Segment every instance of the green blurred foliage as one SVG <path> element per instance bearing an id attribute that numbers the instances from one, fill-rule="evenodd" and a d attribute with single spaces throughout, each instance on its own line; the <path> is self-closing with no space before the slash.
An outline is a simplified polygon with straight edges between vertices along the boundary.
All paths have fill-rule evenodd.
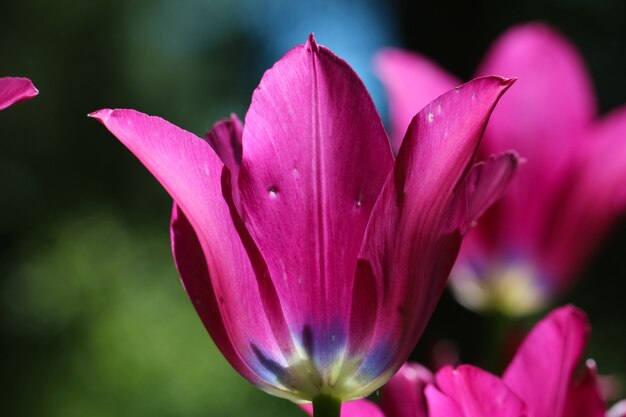
<path id="1" fill-rule="evenodd" d="M 288 415 L 297 411 L 294 406 L 263 394 L 234 372 L 215 348 L 178 281 L 170 258 L 167 229 L 157 232 L 129 226 L 107 213 L 95 213 L 78 216 L 40 236 L 36 243 L 20 248 L 16 262 L 19 266 L 7 282 L 3 292 L 4 326 L 16 334 L 15 344 L 3 353 L 3 368 L 8 375 L 15 375 L 19 380 L 5 380 L 2 391 L 15 401 L 10 407 L 11 415 L 82 416 L 206 416 L 247 415 L 253 410 L 259 416 Z"/>

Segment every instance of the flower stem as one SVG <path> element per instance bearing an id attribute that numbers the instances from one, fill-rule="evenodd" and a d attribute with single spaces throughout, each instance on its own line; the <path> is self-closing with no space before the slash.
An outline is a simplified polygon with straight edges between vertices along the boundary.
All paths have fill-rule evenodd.
<path id="1" fill-rule="evenodd" d="M 312 399 L 313 411 L 313 417 L 340 417 L 341 411 L 341 401 L 331 396 L 327 395 L 321 395 L 316 397 Z"/>
<path id="2" fill-rule="evenodd" d="M 496 374 L 500 374 L 503 369 L 503 360 L 506 356 L 503 350 L 506 344 L 506 337 L 510 329 L 512 323 L 512 319 L 503 313 L 498 312 L 494 312 L 488 316 L 489 326 L 489 336 L 485 340 L 488 344 L 485 348 L 484 352 L 487 352 L 484 365 L 485 369 Z"/>

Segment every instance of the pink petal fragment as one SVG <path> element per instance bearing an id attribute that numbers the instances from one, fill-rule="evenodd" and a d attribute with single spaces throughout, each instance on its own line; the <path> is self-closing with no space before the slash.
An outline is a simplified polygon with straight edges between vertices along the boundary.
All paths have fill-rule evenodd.
<path id="1" fill-rule="evenodd" d="M 213 128 L 205 135 L 205 139 L 211 146 L 226 167 L 230 170 L 231 176 L 231 182 L 234 204 L 240 214 L 241 213 L 240 200 L 238 185 L 238 180 L 242 154 L 242 141 L 243 125 L 240 120 L 235 114 L 231 114 L 231 118 L 222 120 L 214 124 Z"/>
<path id="2" fill-rule="evenodd" d="M 607 233 L 614 222 L 626 207 L 626 189 L 623 185 L 626 173 L 626 106 L 613 112 L 595 124 L 588 139 L 578 151 L 579 155 L 572 167 L 570 183 L 564 185 L 560 206 L 555 207 L 555 212 L 559 214 L 553 220 L 552 227 L 547 235 L 541 251 L 542 262 L 554 271 L 554 276 L 560 278 L 556 288 L 563 290 L 571 285 L 573 277 L 579 273 Z M 581 233 L 586 238 L 580 239 Z"/>
<path id="3" fill-rule="evenodd" d="M 508 152 L 497 156 L 492 156 L 488 160 L 477 163 L 472 168 L 465 183 L 465 187 L 459 194 L 461 209 L 459 224 L 461 224 L 461 232 L 465 233 L 476 224 L 476 220 L 504 194 L 517 171 L 520 159 L 516 152 Z"/>
<path id="4" fill-rule="evenodd" d="M 370 213 L 384 181 L 393 164 L 393 157 L 381 121 L 363 84 L 349 66 L 327 49 L 317 45 L 312 35 L 307 43 L 296 47 L 266 72 L 252 99 L 252 103 L 246 116 L 243 137 L 243 159 L 239 180 L 243 218 L 265 259 L 292 331 L 309 355 L 324 363 L 334 360 L 346 341 L 351 307 L 350 302 L 358 252 Z"/>
<path id="5" fill-rule="evenodd" d="M 517 250 L 530 250 L 543 239 L 550 220 L 544 214 L 559 198 L 554 191 L 560 186 L 574 152 L 582 145 L 582 141 L 595 113 L 595 102 L 589 75 L 578 52 L 562 35 L 544 24 L 532 23 L 515 27 L 506 32 L 491 48 L 477 74 L 482 75 L 500 74 L 519 77 L 519 81 L 504 98 L 495 111 L 485 134 L 484 149 L 488 154 L 514 149 L 527 159 L 527 165 L 511 186 L 511 190 L 503 200 L 503 212 L 507 217 L 502 220 L 501 231 L 506 234 L 510 244 L 517 245 Z"/>
<path id="6" fill-rule="evenodd" d="M 398 371 L 381 389 L 381 398 L 379 404 L 385 415 L 396 417 L 428 417 L 428 412 L 424 390 L 427 385 L 434 382 L 434 376 L 428 369 L 416 363 L 405 363 Z"/>
<path id="7" fill-rule="evenodd" d="M 613 405 L 607 413 L 607 417 L 626 417 L 626 400 L 623 400 Z"/>
<path id="8" fill-rule="evenodd" d="M 466 417 L 454 400 L 440 391 L 433 385 L 428 385 L 425 390 L 425 394 L 427 399 L 428 411 L 429 409 L 428 417 Z"/>
<path id="9" fill-rule="evenodd" d="M 605 417 L 606 415 L 604 400 L 601 395 L 600 390 L 596 367 L 593 361 L 589 359 L 585 367 L 585 371 L 582 377 L 571 381 L 566 401 L 565 410 L 563 417 Z"/>
<path id="10" fill-rule="evenodd" d="M 242 153 L 242 141 L 243 125 L 239 118 L 235 114 L 231 114 L 230 118 L 222 120 L 214 124 L 213 128 L 204 137 L 222 161 L 225 166 L 228 167 L 232 175 L 238 174 L 239 167 L 241 163 Z"/>
<path id="11" fill-rule="evenodd" d="M 436 374 L 437 385 L 441 392 L 451 398 L 461 411 L 463 417 L 520 417 L 525 416 L 526 406 L 504 383 L 500 378 L 471 365 L 463 365 L 455 369 L 448 367 L 442 369 Z M 431 417 L 442 415 L 431 409 Z"/>
<path id="12" fill-rule="evenodd" d="M 235 210 L 224 197 L 230 198 L 230 190 L 223 188 L 223 164 L 205 141 L 161 119 L 130 110 L 105 110 L 90 115 L 103 123 L 146 167 L 159 181 L 176 202 L 172 225 L 173 250 L 182 281 L 196 309 L 218 346 L 233 365 L 243 376 L 267 390 L 271 390 L 271 384 L 280 388 L 283 383 L 280 372 L 287 364 L 268 320 L 254 270 L 231 215 Z"/>
<path id="13" fill-rule="evenodd" d="M 460 224 L 456 223 L 455 201 L 454 194 L 467 174 L 490 114 L 499 98 L 514 81 L 495 77 L 487 77 L 474 80 L 445 94 L 425 107 L 413 120 L 401 147 L 394 170 L 387 181 L 372 213 L 360 258 L 371 265 L 372 273 L 378 283 L 380 298 L 378 328 L 372 343 L 382 349 L 391 341 L 402 340 L 400 347 L 393 345 L 394 351 L 400 350 L 397 356 L 383 358 L 380 369 L 398 369 L 417 342 L 443 290 L 461 241 Z"/>
<path id="14" fill-rule="evenodd" d="M 38 91 L 30 80 L 25 78 L 11 77 L 0 77 L 0 111 L 18 102 L 30 99 L 34 97 L 38 94 Z"/>
<path id="15" fill-rule="evenodd" d="M 385 415 L 377 405 L 367 400 L 357 400 L 343 403 L 341 407 L 341 417 L 385 417 Z M 304 404 L 299 407 L 312 417 L 313 415 L 313 408 L 311 404 Z"/>
<path id="16" fill-rule="evenodd" d="M 394 154 L 398 152 L 405 133 L 412 119 L 420 110 L 437 97 L 462 83 L 432 62 L 418 54 L 390 48 L 379 53 L 375 59 L 376 71 L 385 87 L 387 93 L 391 118 L 391 141 Z"/>
<path id="17" fill-rule="evenodd" d="M 541 159 L 542 168 L 548 159 L 574 148 L 595 115 L 595 101 L 590 78 L 580 54 L 570 42 L 554 29 L 539 23 L 531 23 L 514 27 L 506 32 L 494 43 L 476 75 L 504 74 L 518 77 L 519 81 L 494 112 L 488 131 L 490 141 L 484 143 L 493 152 L 500 152 L 513 147 L 532 162 L 537 154 Z"/>
<path id="18" fill-rule="evenodd" d="M 522 344 L 506 371 L 503 378 L 507 385 L 523 400 L 528 404 L 530 417 L 555 417 L 562 416 L 564 412 L 570 383 L 573 377 L 574 370 L 579 363 L 590 332 L 589 327 L 585 314 L 573 306 L 567 306 L 556 309 L 534 327 Z"/>
<path id="19" fill-rule="evenodd" d="M 174 203 L 172 214 L 170 234 L 171 233 L 172 250 L 181 281 L 203 323 L 216 344 L 229 363 L 240 373 L 249 379 L 254 378 L 232 344 L 222 316 L 209 273 L 209 267 L 202 248 L 195 231 L 179 207 Z"/>

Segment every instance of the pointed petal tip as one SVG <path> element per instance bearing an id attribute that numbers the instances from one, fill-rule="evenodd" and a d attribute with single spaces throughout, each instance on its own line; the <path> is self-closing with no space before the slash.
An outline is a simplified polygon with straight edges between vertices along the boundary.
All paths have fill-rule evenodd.
<path id="1" fill-rule="evenodd" d="M 7 77 L 0 77 L 0 111 L 15 104 L 24 101 L 30 100 L 39 94 L 39 92 L 30 79 L 23 77 L 14 77 L 11 76 Z"/>
<path id="2" fill-rule="evenodd" d="M 488 75 L 484 76 L 479 76 L 474 78 L 467 82 L 460 85 L 454 88 L 454 91 L 459 92 L 468 86 L 477 83 L 483 83 L 488 82 L 495 86 L 499 86 L 501 89 L 499 94 L 500 96 L 510 88 L 518 79 L 517 77 L 505 77 L 497 75 Z"/>
<path id="3" fill-rule="evenodd" d="M 96 119 L 97 120 L 103 123 L 109 118 L 114 111 L 114 110 L 106 108 L 102 109 L 89 113 L 87 117 Z"/>
<path id="4" fill-rule="evenodd" d="M 587 315 L 584 311 L 572 304 L 567 304 L 557 308 L 550 314 L 554 314 L 570 316 L 585 320 L 586 322 L 588 319 Z"/>
<path id="5" fill-rule="evenodd" d="M 514 84 L 518 79 L 518 77 L 507 77 L 497 76 L 493 76 L 493 78 L 495 78 L 499 80 L 502 85 L 507 87 L 507 88 Z"/>
<path id="6" fill-rule="evenodd" d="M 26 93 L 25 97 L 28 98 L 32 98 L 38 95 L 39 93 L 39 91 L 30 79 L 25 79 L 28 83 L 29 87 L 29 91 Z"/>
<path id="7" fill-rule="evenodd" d="M 307 40 L 305 44 L 305 48 L 315 53 L 319 53 L 319 46 L 315 38 L 315 36 L 313 32 L 312 31 L 309 35 Z"/>
<path id="8" fill-rule="evenodd" d="M 591 326 L 589 322 L 588 316 L 584 311 L 572 304 L 566 304 L 566 305 L 553 309 L 544 319 L 545 322 L 550 320 L 560 324 L 562 326 L 574 326 L 582 330 L 585 335 L 584 337 L 588 337 L 591 332 Z"/>

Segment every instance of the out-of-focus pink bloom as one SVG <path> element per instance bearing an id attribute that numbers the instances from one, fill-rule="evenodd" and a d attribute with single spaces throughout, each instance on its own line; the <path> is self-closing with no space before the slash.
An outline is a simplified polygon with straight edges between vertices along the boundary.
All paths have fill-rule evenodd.
<path id="1" fill-rule="evenodd" d="M 485 155 L 508 149 L 516 149 L 528 161 L 503 199 L 481 219 L 480 224 L 465 240 L 451 280 L 458 299 L 468 307 L 478 310 L 496 309 L 515 315 L 526 314 L 542 308 L 557 294 L 567 289 L 585 265 L 612 223 L 626 206 L 626 189 L 622 186 L 626 176 L 626 107 L 598 120 L 590 78 L 578 53 L 570 43 L 554 30 L 542 24 L 532 23 L 512 28 L 497 40 L 478 69 L 477 74 L 505 74 L 519 76 L 519 81 L 494 112 L 481 147 Z M 459 82 L 426 58 L 413 53 L 392 49 L 382 52 L 377 58 L 377 69 L 389 96 L 393 148 L 397 150 L 413 112 Z"/>
<path id="2" fill-rule="evenodd" d="M 404 368 L 383 387 L 379 411 L 386 417 L 506 417 L 606 417 L 605 405 L 601 396 L 594 363 L 588 360 L 582 374 L 578 370 L 589 334 L 589 327 L 585 314 L 572 306 L 566 306 L 555 310 L 533 328 L 524 341 L 502 377 L 498 377 L 471 365 L 463 365 L 456 368 L 446 367 L 438 372 L 434 381 L 426 386 L 422 381 L 411 383 L 402 374 Z M 387 395 L 400 403 L 393 410 L 383 401 Z M 416 402 L 415 397 L 427 402 L 427 412 L 422 408 L 412 407 Z M 609 412 L 608 417 L 619 416 L 623 406 L 617 405 Z M 365 399 L 355 402 L 352 408 L 364 407 Z M 344 417 L 356 417 L 359 415 L 344 413 Z M 397 412 L 403 405 L 406 412 Z"/>
<path id="3" fill-rule="evenodd" d="M 526 412 L 526 407 L 523 401 L 511 391 L 501 379 L 494 375 L 479 368 L 469 365 L 462 365 L 457 368 L 446 367 L 440 370 L 436 376 L 436 386 L 430 385 L 424 390 L 427 400 L 429 417 L 531 417 Z"/>
<path id="4" fill-rule="evenodd" d="M 254 94 L 243 126 L 235 116 L 216 125 L 205 141 L 160 119 L 130 110 L 102 110 L 92 113 L 148 168 L 175 200 L 171 229 L 174 257 L 184 286 L 215 343 L 236 370 L 253 383 L 272 394 L 304 402 L 323 396 L 343 401 L 365 396 L 386 382 L 408 357 L 424 328 L 440 296 L 464 234 L 477 217 L 502 193 L 517 166 L 517 157 L 509 152 L 472 166 L 473 159 L 491 110 L 512 81 L 496 77 L 483 77 L 450 91 L 431 103 L 413 119 L 396 161 L 376 109 L 363 85 L 350 67 L 311 37 L 306 44 L 295 47 L 266 72 Z"/>
<path id="5" fill-rule="evenodd" d="M 607 417 L 626 417 L 626 400 L 622 400 L 614 405 L 607 413 Z"/>
<path id="6" fill-rule="evenodd" d="M 11 77 L 0 77 L 0 111 L 18 102 L 30 99 L 34 97 L 38 94 L 38 91 L 30 80 L 25 78 Z"/>

